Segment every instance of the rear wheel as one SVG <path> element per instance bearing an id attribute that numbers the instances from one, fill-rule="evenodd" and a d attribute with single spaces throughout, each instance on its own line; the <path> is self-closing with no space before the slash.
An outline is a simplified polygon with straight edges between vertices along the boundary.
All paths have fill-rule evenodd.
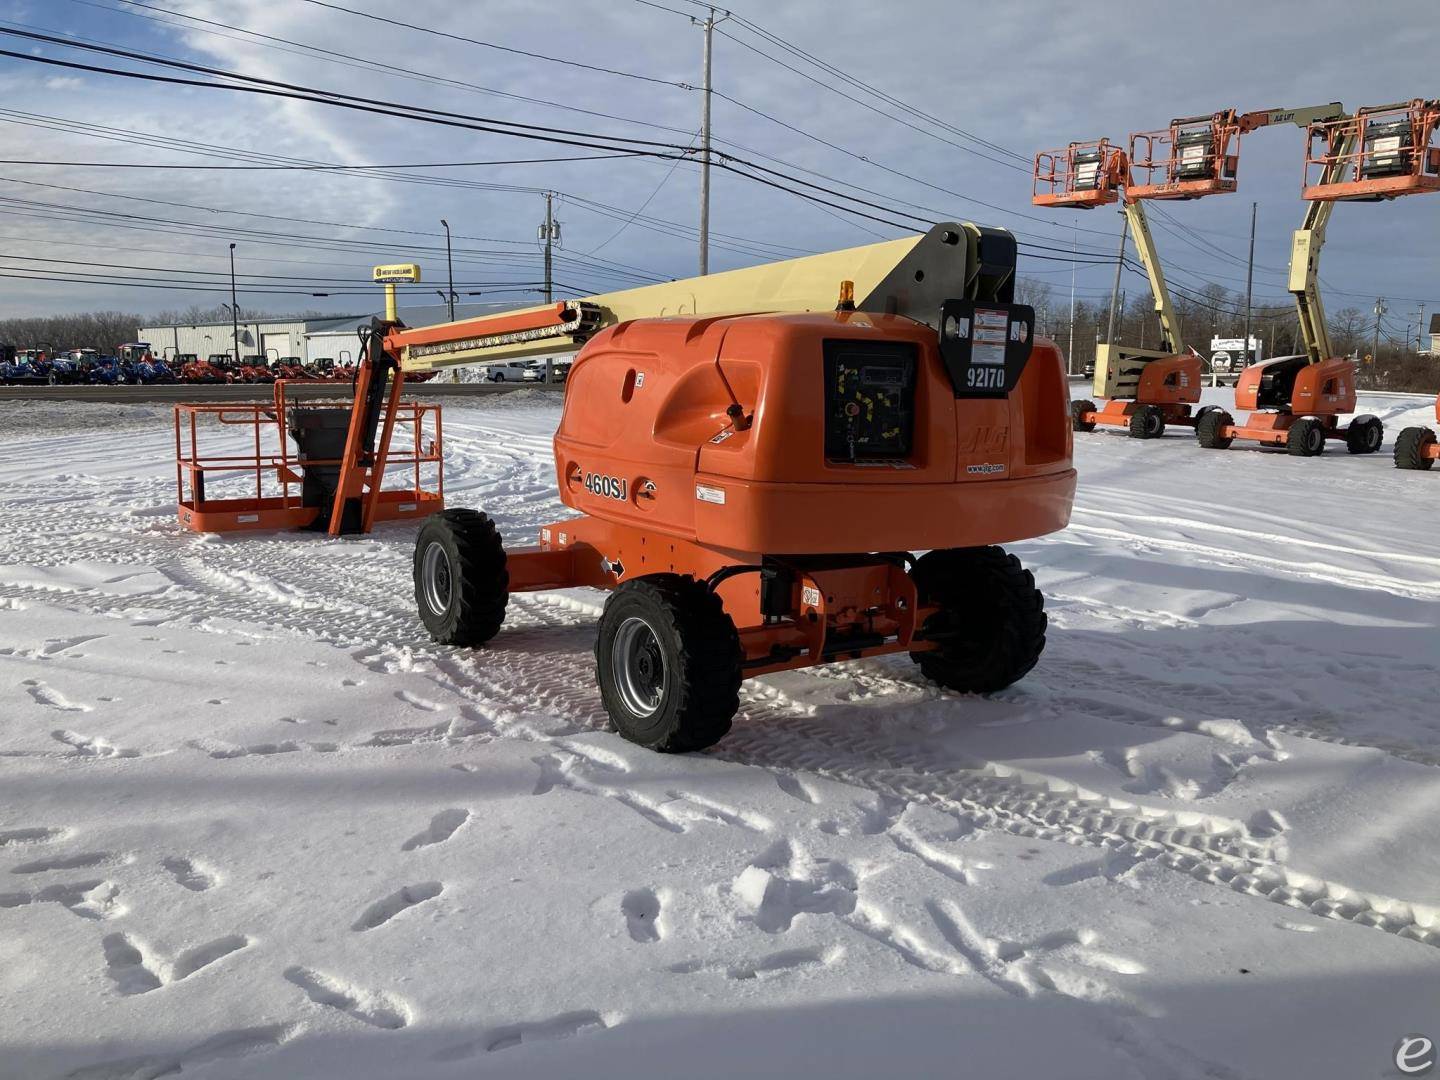
<path id="1" fill-rule="evenodd" d="M 938 643 L 936 650 L 910 654 L 925 676 L 952 690 L 975 693 L 996 692 L 1014 683 L 1034 667 L 1044 649 L 1047 624 L 1043 598 L 1030 572 L 1024 569 L 1018 558 L 997 547 L 932 550 L 918 560 L 912 572 L 921 604 L 938 605 L 939 610 L 927 618 L 918 636 Z"/>
<path id="2" fill-rule="evenodd" d="M 728 731 L 739 704 L 742 654 L 736 627 L 716 594 L 689 576 L 657 574 L 626 581 L 609 596 L 600 620 L 596 649 L 598 681 L 604 706 L 617 731 L 626 739 L 659 752 L 678 753 L 703 749 L 719 741 Z"/>
<path id="3" fill-rule="evenodd" d="M 1095 412 L 1096 406 L 1094 402 L 1089 400 L 1081 400 L 1071 402 L 1072 427 L 1075 432 L 1093 432 L 1096 426 L 1093 420 L 1087 421 L 1082 419 L 1083 414 Z"/>
<path id="4" fill-rule="evenodd" d="M 1129 434 L 1131 438 L 1150 439 L 1161 437 L 1164 433 L 1166 425 L 1163 410 L 1153 405 L 1139 406 L 1129 417 Z"/>
<path id="5" fill-rule="evenodd" d="M 1436 442 L 1436 433 L 1431 429 L 1423 427 L 1411 427 L 1403 429 L 1396 441 L 1394 449 L 1394 463 L 1397 468 L 1411 470 L 1429 470 L 1435 464 L 1435 458 L 1431 457 L 1428 452 Z"/>
<path id="6" fill-rule="evenodd" d="M 1319 456 L 1325 451 L 1326 433 L 1321 421 L 1310 416 L 1295 421 L 1289 429 L 1286 444 L 1288 453 L 1293 456 Z"/>
<path id="7" fill-rule="evenodd" d="M 491 519 L 476 510 L 447 509 L 428 518 L 419 532 L 414 553 L 413 574 L 416 600 L 420 618 L 433 639 L 446 645 L 478 646 L 492 639 L 502 626 L 508 601 L 508 571 L 501 537 Z"/>
<path id="8" fill-rule="evenodd" d="M 1378 417 L 1371 415 L 1364 415 L 1353 419 L 1346 430 L 1346 444 L 1348 452 L 1352 454 L 1367 454 L 1377 452 L 1383 443 L 1384 433 L 1383 423 Z"/>
<path id="9" fill-rule="evenodd" d="M 1233 419 L 1229 413 L 1218 407 L 1207 407 L 1213 411 L 1203 411 L 1197 420 L 1196 429 L 1197 442 L 1202 448 L 1219 449 L 1228 448 L 1233 442 L 1233 436 L 1226 436 L 1221 434 L 1224 429 L 1233 424 Z"/>

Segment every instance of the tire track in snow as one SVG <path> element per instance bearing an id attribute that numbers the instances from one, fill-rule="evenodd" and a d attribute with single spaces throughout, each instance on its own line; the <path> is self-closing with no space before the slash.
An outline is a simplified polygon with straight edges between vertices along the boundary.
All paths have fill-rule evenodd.
<path id="1" fill-rule="evenodd" d="M 88 587 L 4 585 L 0 597 L 17 599 L 52 592 L 95 613 L 117 615 L 146 611 L 197 623 L 195 598 L 224 595 L 223 619 L 306 636 L 353 650 L 356 660 L 382 672 L 392 665 L 423 673 L 471 704 L 477 724 L 446 737 L 496 736 L 544 742 L 605 726 L 589 660 L 588 631 L 583 644 L 563 632 L 593 618 L 594 609 L 559 596 L 514 598 L 509 632 L 494 647 L 472 655 L 435 647 L 421 637 L 409 605 L 408 559 L 375 539 L 347 545 L 295 537 L 270 543 L 272 560 L 252 545 L 209 544 L 143 528 L 127 556 L 155 553 L 154 563 L 172 578 L 174 589 L 124 597 Z M 762 685 L 749 684 L 735 732 L 714 756 L 789 774 L 808 771 L 892 797 L 940 805 L 981 826 L 1063 843 L 1094 846 L 1166 864 L 1204 881 L 1440 946 L 1440 913 L 1296 872 L 1273 862 L 1266 844 L 1214 820 L 1186 818 L 1070 789 L 1047 778 L 1021 776 L 997 764 L 953 765 L 938 773 L 921 750 L 897 745 L 882 733 L 857 734 L 814 718 L 810 710 Z M 56 538 L 54 557 L 94 555 L 76 521 L 114 539 L 113 522 L 78 500 L 66 500 L 38 530 Z M 1300 574 L 1360 588 L 1393 587 L 1394 579 L 1317 563 L 1300 569 Z M 1206 556 L 1214 553 L 1199 545 L 1082 526 L 1092 534 Z M 1294 562 L 1230 552 L 1226 555 L 1295 574 Z M 1405 581 L 1422 599 L 1440 595 L 1440 585 Z M 225 632 L 199 617 L 197 629 Z M 256 564 L 275 567 L 268 576 L 253 573 Z M 27 547 L 33 547 L 37 530 L 25 528 Z M 365 575 L 346 566 L 362 560 Z"/>

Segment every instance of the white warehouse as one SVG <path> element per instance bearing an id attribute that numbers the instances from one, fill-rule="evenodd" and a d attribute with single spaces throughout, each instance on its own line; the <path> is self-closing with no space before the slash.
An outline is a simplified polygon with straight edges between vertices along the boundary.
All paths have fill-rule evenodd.
<path id="1" fill-rule="evenodd" d="M 378 311 L 347 316 L 246 318 L 235 327 L 230 322 L 201 324 L 171 324 L 138 328 L 136 340 L 149 343 L 158 355 L 193 354 L 201 358 L 234 352 L 233 341 L 237 328 L 240 356 L 261 355 L 273 360 L 283 357 L 300 357 L 303 363 L 327 357 L 339 362 L 354 360 L 358 349 L 357 329 L 384 313 Z M 402 308 L 399 316 L 409 326 L 424 326 L 449 321 L 448 307 L 440 305 Z M 475 304 L 456 304 L 456 319 L 494 312 L 497 308 L 513 305 Z"/>

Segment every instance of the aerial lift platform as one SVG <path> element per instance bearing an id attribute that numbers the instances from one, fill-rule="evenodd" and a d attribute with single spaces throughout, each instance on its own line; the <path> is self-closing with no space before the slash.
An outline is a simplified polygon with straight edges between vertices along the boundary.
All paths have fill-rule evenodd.
<path id="1" fill-rule="evenodd" d="M 1149 349 L 1114 342 L 1098 343 L 1093 386 L 1095 395 L 1107 399 L 1102 409 L 1089 399 L 1071 402 L 1073 430 L 1087 433 L 1099 426 L 1120 427 L 1136 438 L 1162 437 L 1168 425 L 1195 426 L 1200 415 L 1191 409 L 1200 399 L 1203 369 L 1200 358 L 1186 349 L 1142 201 L 1134 197 L 1128 152 L 1104 140 L 1073 143 L 1061 150 L 1046 151 L 1036 155 L 1031 196 L 1034 205 L 1085 210 L 1120 203 L 1125 217 L 1125 235 L 1132 238 L 1149 282 L 1159 329 L 1159 348 Z"/>
<path id="2" fill-rule="evenodd" d="M 1342 441 L 1351 454 L 1374 453 L 1384 443 L 1383 423 L 1373 415 L 1358 416 L 1343 426 L 1338 417 L 1356 410 L 1355 361 L 1333 355 L 1319 287 L 1319 260 L 1333 208 L 1338 201 L 1379 201 L 1440 190 L 1440 102 L 1419 99 L 1403 104 L 1363 108 L 1352 115 L 1301 110 L 1284 118 L 1308 128 L 1303 196 L 1308 202 L 1304 222 L 1293 238 L 1288 287 L 1294 297 L 1305 352 L 1296 356 L 1272 358 L 1245 370 L 1236 386 L 1236 406 L 1253 412 L 1240 425 L 1227 413 L 1212 413 L 1197 429 L 1197 441 L 1206 448 L 1226 448 L 1237 438 L 1286 449 L 1294 456 L 1321 455 L 1328 441 Z M 1406 436 L 1406 441 L 1421 440 L 1414 453 L 1397 454 L 1396 462 L 1429 460 L 1421 436 Z"/>
<path id="3" fill-rule="evenodd" d="M 743 678 L 855 658 L 908 652 L 926 676 L 952 690 L 985 694 L 1011 685 L 1035 665 L 1045 644 L 1046 616 L 1033 576 L 999 546 L 1062 529 L 1069 519 L 1075 486 L 1064 366 L 1057 346 L 1035 337 L 1033 311 L 1013 301 L 1016 245 L 1011 233 L 947 221 L 919 235 L 848 250 L 420 328 L 406 327 L 390 312 L 370 325 L 327 522 L 333 533 L 379 521 L 402 374 L 579 350 L 567 380 L 554 449 L 558 494 L 569 515 L 542 527 L 531 544 L 504 543 L 495 522 L 479 510 L 450 508 L 426 516 L 415 546 L 412 577 L 420 622 L 440 644 L 479 647 L 499 633 L 511 593 L 588 586 L 611 592 L 598 627 L 597 676 L 605 709 L 622 736 L 659 751 L 701 750 L 726 734 Z"/>

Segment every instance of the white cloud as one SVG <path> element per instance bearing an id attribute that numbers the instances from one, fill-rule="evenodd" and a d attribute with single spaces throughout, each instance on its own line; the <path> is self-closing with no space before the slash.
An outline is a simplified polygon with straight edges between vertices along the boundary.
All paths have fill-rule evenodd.
<path id="1" fill-rule="evenodd" d="M 1081 9 L 1068 0 L 1034 0 L 997 7 L 972 0 L 920 0 L 884 5 L 796 0 L 744 11 L 771 31 L 956 127 L 1024 154 L 1066 141 L 1163 125 L 1174 114 L 1342 99 L 1354 106 L 1434 92 L 1428 60 L 1440 46 L 1432 0 L 1395 0 L 1382 23 L 1362 8 L 1294 0 L 1216 0 L 1198 7 L 1108 0 Z M 226 30 L 224 36 L 106 14 L 62 1 L 46 5 L 46 19 L 90 37 L 149 36 L 150 51 L 343 93 L 537 125 L 687 143 L 698 122 L 698 95 L 662 82 L 697 83 L 701 35 L 687 20 L 637 4 L 574 0 L 542 13 L 526 0 L 410 0 L 400 6 L 352 0 L 351 6 L 458 35 L 653 76 L 660 84 L 621 78 L 376 23 L 312 5 L 264 0 L 171 0 L 187 14 L 336 51 L 330 58 L 267 47 Z M 1033 235 L 1091 242 L 1110 251 L 1111 215 L 1066 215 L 1029 206 L 1029 176 L 963 150 L 970 140 L 911 114 L 898 124 L 758 56 L 735 38 L 781 56 L 732 21 L 715 43 L 716 90 L 862 156 L 947 190 L 939 191 L 855 159 L 717 97 L 716 138 L 768 156 L 880 192 L 877 203 L 911 202 L 913 213 L 1009 225 Z M 395 261 L 410 258 L 446 216 L 458 234 L 514 240 L 532 259 L 524 267 L 482 262 L 456 269 L 473 282 L 538 275 L 533 239 L 543 203 L 527 191 L 390 183 L 331 173 L 26 169 L 10 175 L 157 199 L 407 230 L 375 235 L 31 189 L 24 197 L 278 232 L 380 238 Z M 227 91 L 166 88 L 96 76 L 59 94 L 15 63 L 0 78 L 6 107 L 194 139 L 240 150 L 352 163 L 401 163 L 569 156 L 584 150 Z M 1260 202 L 1260 236 L 1258 293 L 1282 292 L 1290 231 L 1298 222 L 1301 133 L 1289 128 L 1250 136 L 1243 147 L 1242 196 L 1174 206 L 1171 215 L 1242 258 L 1251 198 Z M 1331 228 L 1325 278 L 1337 290 L 1412 296 L 1433 292 L 1433 255 L 1440 231 L 1434 200 L 1415 198 L 1377 206 L 1342 206 Z M 866 229 L 894 233 L 716 171 L 712 229 L 808 250 L 866 242 Z M 650 196 L 670 166 L 643 160 L 437 170 L 427 175 L 556 190 L 632 210 Z M 194 253 L 144 258 L 175 269 L 225 266 L 226 242 L 16 218 L 0 206 L 0 233 Z M 82 161 L 203 162 L 192 155 L 16 126 L 22 158 Z M 363 277 L 375 256 L 272 247 L 236 238 L 249 272 Z M 693 243 L 636 224 L 606 246 L 602 255 L 671 276 L 693 272 Z M 6 306 L 160 306 L 191 297 L 8 282 Z M 1162 231 L 1156 239 L 1181 276 L 1243 278 L 1244 268 Z M 622 222 L 562 197 L 567 254 L 584 252 L 613 234 Z M 685 163 L 655 196 L 645 213 L 690 225 L 696 218 L 695 168 Z M 501 95 L 546 99 L 648 123 L 648 128 Z M 427 82 L 357 66 L 351 57 L 379 60 Z M 420 252 L 428 280 L 443 279 L 443 256 Z M 711 264 L 720 268 L 755 260 L 717 248 Z M 59 249 L 0 240 L 11 253 L 52 254 Z M 606 284 L 569 269 L 578 287 Z M 1081 278 L 1108 287 L 1108 270 Z M 95 248 L 101 260 L 140 262 Z M 496 250 L 494 242 L 463 241 L 463 246 Z M 1336 294 L 1331 309 L 1357 302 Z"/>

